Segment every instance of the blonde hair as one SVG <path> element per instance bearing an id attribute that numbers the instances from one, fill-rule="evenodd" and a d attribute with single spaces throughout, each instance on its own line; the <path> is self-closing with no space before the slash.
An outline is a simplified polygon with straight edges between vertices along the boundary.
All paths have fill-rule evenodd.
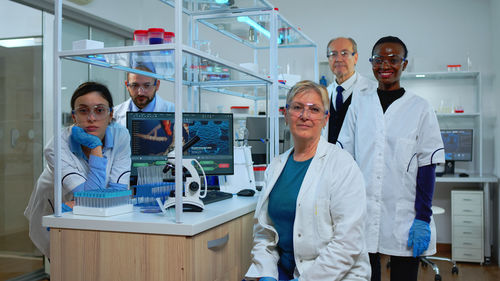
<path id="1" fill-rule="evenodd" d="M 287 95 L 286 102 L 288 104 L 290 104 L 294 97 L 298 94 L 304 92 L 308 90 L 312 90 L 318 94 L 320 95 L 325 111 L 329 111 L 329 100 L 328 93 L 325 87 L 312 81 L 308 80 L 302 80 L 304 81 L 300 81 L 293 86 L 289 91 Z"/>

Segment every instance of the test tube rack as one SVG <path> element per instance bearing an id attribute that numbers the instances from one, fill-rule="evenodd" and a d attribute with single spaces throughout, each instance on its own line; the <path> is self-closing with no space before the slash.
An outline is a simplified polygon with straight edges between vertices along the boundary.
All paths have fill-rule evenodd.
<path id="1" fill-rule="evenodd" d="M 131 200 L 132 190 L 93 190 L 91 191 L 82 191 L 74 193 L 75 205 L 72 212 L 76 215 L 101 216 L 110 216 L 133 212 L 133 205 Z"/>
<path id="2" fill-rule="evenodd" d="M 175 182 L 159 182 L 157 183 L 153 183 L 145 184 L 134 186 L 136 189 L 135 201 L 135 205 L 140 207 L 157 206 L 156 198 L 160 198 L 163 201 L 167 200 L 170 196 L 171 192 L 175 190 Z"/>

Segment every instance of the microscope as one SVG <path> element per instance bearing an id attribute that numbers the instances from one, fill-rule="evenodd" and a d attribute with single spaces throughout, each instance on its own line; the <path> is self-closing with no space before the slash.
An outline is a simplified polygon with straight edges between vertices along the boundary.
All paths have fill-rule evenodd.
<path id="1" fill-rule="evenodd" d="M 184 207 L 192 211 L 196 211 L 201 212 L 204 208 L 204 203 L 199 199 L 205 197 L 207 193 L 207 185 L 206 176 L 200 163 L 195 159 L 188 159 L 182 158 L 183 174 L 183 184 L 184 182 L 182 201 Z M 175 197 L 169 197 L 163 203 L 159 197 L 156 200 L 161 210 L 165 214 L 167 208 L 175 206 Z M 170 170 L 175 168 L 175 150 L 168 153 L 168 162 L 162 171 L 166 173 Z M 200 136 L 195 136 L 183 146 L 183 152 L 187 151 L 190 147 L 200 140 Z M 194 165 L 195 163 L 202 172 L 204 181 L 203 193 L 201 196 L 201 179 L 199 174 Z M 187 176 L 185 172 L 189 174 Z"/>

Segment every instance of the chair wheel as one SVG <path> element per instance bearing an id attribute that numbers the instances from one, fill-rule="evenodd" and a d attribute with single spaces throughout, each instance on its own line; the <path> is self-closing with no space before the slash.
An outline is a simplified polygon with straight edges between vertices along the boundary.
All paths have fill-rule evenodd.
<path id="1" fill-rule="evenodd" d="M 442 280 L 440 275 L 438 274 L 436 274 L 435 277 L 435 281 L 441 281 Z"/>
<path id="2" fill-rule="evenodd" d="M 454 274 L 457 274 L 458 276 L 459 271 L 457 267 L 455 266 L 454 266 L 451 271 L 453 275 Z"/>

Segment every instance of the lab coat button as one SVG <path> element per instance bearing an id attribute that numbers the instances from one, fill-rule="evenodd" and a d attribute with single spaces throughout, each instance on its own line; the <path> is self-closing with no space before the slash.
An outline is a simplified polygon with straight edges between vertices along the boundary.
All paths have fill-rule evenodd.
<path id="1" fill-rule="evenodd" d="M 298 237 L 301 237 L 301 234 L 299 232 Z"/>

